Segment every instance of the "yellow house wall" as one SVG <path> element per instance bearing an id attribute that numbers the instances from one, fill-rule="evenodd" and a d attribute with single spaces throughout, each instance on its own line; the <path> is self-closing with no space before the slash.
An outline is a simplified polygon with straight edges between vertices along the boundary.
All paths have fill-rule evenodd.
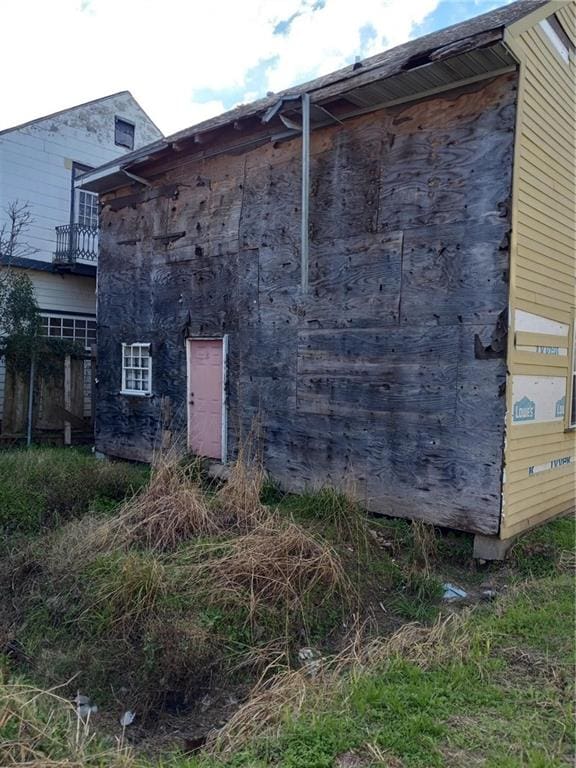
<path id="1" fill-rule="evenodd" d="M 567 419 L 559 416 L 555 404 L 564 390 L 567 411 L 569 406 L 576 279 L 575 115 L 576 61 L 573 52 L 568 65 L 558 54 L 539 25 L 540 19 L 555 12 L 572 41 L 576 44 L 576 3 L 555 1 L 546 5 L 545 9 L 507 30 L 507 42 L 520 61 L 520 74 L 514 167 L 510 287 L 510 321 L 508 349 L 507 418 L 502 515 L 500 537 L 506 539 L 545 520 L 573 509 L 575 505 L 576 433 L 567 429 Z M 536 403 L 535 416 L 518 404 L 524 396 Z"/>

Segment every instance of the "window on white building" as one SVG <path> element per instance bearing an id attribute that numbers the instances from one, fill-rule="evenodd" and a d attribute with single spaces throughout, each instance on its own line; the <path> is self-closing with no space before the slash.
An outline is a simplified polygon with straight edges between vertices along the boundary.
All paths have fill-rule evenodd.
<path id="1" fill-rule="evenodd" d="M 60 338 L 81 343 L 86 349 L 96 342 L 96 321 L 95 319 L 58 315 L 50 315 L 46 314 L 41 316 L 41 320 L 43 335 L 55 338 Z"/>
<path id="2" fill-rule="evenodd" d="M 150 343 L 137 343 L 133 344 L 122 344 L 122 394 L 147 395 L 151 394 L 152 359 L 150 355 Z"/>
<path id="3" fill-rule="evenodd" d="M 78 224 L 93 228 L 98 228 L 98 195 L 93 193 L 80 190 L 78 198 Z"/>
<path id="4" fill-rule="evenodd" d="M 134 124 L 115 116 L 115 144 L 119 146 L 125 147 L 131 150 L 134 148 L 134 142 L 135 128 Z"/>

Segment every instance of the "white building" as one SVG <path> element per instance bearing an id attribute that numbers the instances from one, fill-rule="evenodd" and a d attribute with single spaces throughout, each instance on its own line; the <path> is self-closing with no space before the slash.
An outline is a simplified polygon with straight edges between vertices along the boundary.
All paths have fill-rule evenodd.
<path id="1" fill-rule="evenodd" d="M 74 181 L 82 173 L 163 137 L 160 131 L 128 91 L 123 91 L 0 131 L 0 225 L 5 218 L 5 209 L 13 200 L 29 204 L 33 222 L 24 239 L 29 248 L 25 258 L 11 259 L 11 266 L 27 270 L 33 281 L 46 333 L 85 342 L 88 347 L 96 338 L 96 285 L 98 206 L 96 194 L 74 189 Z M 4 365 L 0 363 L 0 419 L 2 412 L 4 385 Z M 7 264 L 6 254 L 0 254 L 0 264 Z"/>

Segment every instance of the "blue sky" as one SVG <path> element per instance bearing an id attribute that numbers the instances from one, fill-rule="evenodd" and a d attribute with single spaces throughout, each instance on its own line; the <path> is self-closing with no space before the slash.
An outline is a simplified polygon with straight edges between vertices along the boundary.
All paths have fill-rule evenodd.
<path id="1" fill-rule="evenodd" d="M 0 53 L 0 69 L 13 75 L 3 79 L 3 104 L 0 116 L 0 129 L 8 126 L 120 90 L 129 89 L 164 132 L 171 133 L 263 95 L 315 77 L 385 49 L 506 4 L 506 0 L 211 0 L 200 4 L 189 0 L 10 0 L 0 3 L 0 27 L 16 31 L 4 38 Z"/>

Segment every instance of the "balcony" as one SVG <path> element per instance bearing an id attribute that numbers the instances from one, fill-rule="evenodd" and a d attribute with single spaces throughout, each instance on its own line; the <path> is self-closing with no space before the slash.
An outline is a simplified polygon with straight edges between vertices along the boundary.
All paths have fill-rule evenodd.
<path id="1" fill-rule="evenodd" d="M 67 267 L 73 267 L 77 265 L 89 265 L 96 267 L 98 255 L 98 228 L 76 223 L 56 227 L 56 249 L 54 253 L 54 264 Z"/>

